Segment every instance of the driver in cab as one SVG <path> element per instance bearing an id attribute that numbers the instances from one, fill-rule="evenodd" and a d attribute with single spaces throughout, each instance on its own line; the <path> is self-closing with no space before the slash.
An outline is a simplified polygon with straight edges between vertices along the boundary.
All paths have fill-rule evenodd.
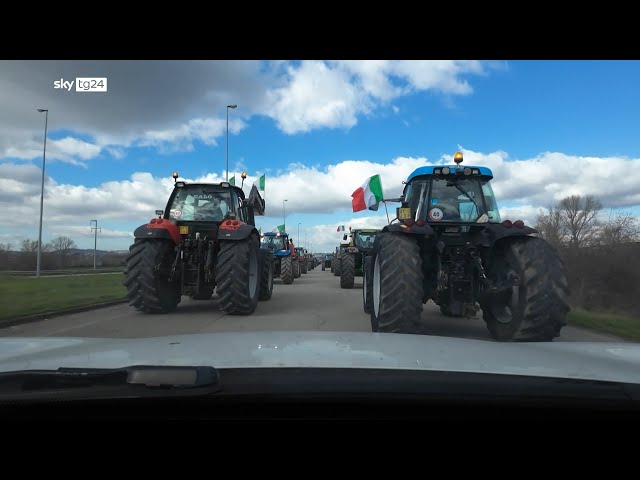
<path id="1" fill-rule="evenodd" d="M 221 199 L 214 195 L 209 201 L 200 206 L 198 213 L 198 219 L 206 220 L 211 221 L 218 221 L 222 220 L 224 215 L 222 209 L 220 208 L 221 204 Z"/>

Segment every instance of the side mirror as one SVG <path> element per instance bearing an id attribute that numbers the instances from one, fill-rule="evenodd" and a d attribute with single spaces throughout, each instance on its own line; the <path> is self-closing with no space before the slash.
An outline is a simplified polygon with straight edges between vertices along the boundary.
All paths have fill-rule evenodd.
<path id="1" fill-rule="evenodd" d="M 344 234 L 343 237 L 343 241 L 346 241 L 348 238 L 347 234 Z"/>
<path id="2" fill-rule="evenodd" d="M 163 210 L 155 210 L 155 214 L 158 215 L 159 218 L 161 218 L 163 214 Z"/>

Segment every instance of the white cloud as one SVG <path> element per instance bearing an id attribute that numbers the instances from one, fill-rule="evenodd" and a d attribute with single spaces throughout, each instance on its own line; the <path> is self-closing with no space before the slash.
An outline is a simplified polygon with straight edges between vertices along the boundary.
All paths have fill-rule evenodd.
<path id="1" fill-rule="evenodd" d="M 279 129 L 288 134 L 301 133 L 320 128 L 350 128 L 356 125 L 360 116 L 370 114 L 377 108 L 401 96 L 429 90 L 450 95 L 466 95 L 473 92 L 467 76 L 484 74 L 492 65 L 473 61 L 399 61 L 377 60 L 339 61 L 306 60 L 298 62 L 222 61 L 38 61 L 32 62 L 0 61 L 0 89 L 3 107 L 0 111 L 0 158 L 34 159 L 41 156 L 43 119 L 35 110 L 44 107 L 49 108 L 49 132 L 64 130 L 76 133 L 65 138 L 51 141 L 46 150 L 51 159 L 84 166 L 103 151 L 120 159 L 125 155 L 119 148 L 139 145 L 152 146 L 163 152 L 193 149 L 193 140 L 216 146 L 216 139 L 224 134 L 225 108 L 231 99 L 242 99 L 230 119 L 230 128 L 233 133 L 239 132 L 253 115 L 263 115 L 274 119 Z M 78 95 L 53 89 L 53 80 L 63 77 L 73 78 L 79 75 L 94 75 L 109 77 L 110 91 L 103 95 Z M 92 143 L 78 138 L 92 138 Z"/>
<path id="2" fill-rule="evenodd" d="M 512 200 L 531 205 L 549 206 L 569 195 L 596 195 L 608 207 L 626 207 L 640 204 L 640 158 L 610 157 L 591 157 L 573 156 L 555 152 L 545 152 L 533 158 L 520 160 L 509 160 L 507 153 L 501 151 L 485 154 L 461 148 L 465 159 L 464 164 L 486 166 L 492 169 L 494 176 L 493 186 L 498 200 L 505 201 Z M 441 159 L 440 163 L 451 163 L 450 157 Z"/>
<path id="3" fill-rule="evenodd" d="M 95 234 L 87 224 L 87 226 L 73 225 L 60 225 L 52 229 L 52 237 L 61 236 L 68 236 L 72 238 L 83 237 L 89 237 L 93 239 Z M 133 232 L 129 231 L 117 230 L 102 227 L 98 225 L 100 229 L 97 234 L 99 238 L 125 238 L 129 240 L 133 238 Z"/>
<path id="4" fill-rule="evenodd" d="M 421 91 L 431 90 L 454 95 L 469 95 L 473 90 L 469 83 L 461 76 L 471 74 L 478 75 L 487 73 L 482 63 L 477 61 L 398 61 L 376 60 L 352 60 L 329 62 L 313 60 L 301 62 L 299 66 L 288 66 L 286 83 L 269 91 L 267 95 L 268 100 L 265 114 L 274 118 L 280 129 L 289 134 L 293 134 L 323 127 L 336 128 L 341 127 L 350 128 L 356 124 L 359 115 L 370 113 L 380 104 L 401 96 Z M 399 109 L 393 106 L 394 113 Z"/>
<path id="5" fill-rule="evenodd" d="M 492 169 L 495 176 L 493 183 L 503 218 L 524 220 L 532 225 L 539 210 L 571 194 L 593 194 L 600 198 L 606 208 L 629 208 L 640 205 L 640 178 L 639 159 L 621 158 L 576 157 L 558 153 L 545 153 L 526 160 L 510 160 L 507 153 L 499 151 L 486 154 L 462 148 L 465 158 L 463 165 L 485 165 Z M 285 170 L 268 173 L 266 177 L 266 213 L 268 218 L 281 219 L 283 199 L 287 199 L 287 215 L 336 215 L 330 227 L 305 221 L 305 229 L 316 229 L 318 246 L 335 242 L 335 229 L 338 225 L 369 226 L 366 222 L 376 222 L 373 227 L 387 223 L 383 207 L 375 214 L 368 212 L 351 213 L 351 194 L 371 175 L 380 174 L 385 196 L 389 198 L 397 197 L 402 192 L 402 182 L 416 168 L 430 164 L 452 163 L 450 156 L 430 162 L 425 158 L 398 157 L 384 164 L 361 160 L 347 160 L 321 168 L 298 164 L 291 165 Z M 58 183 L 46 177 L 45 230 L 63 235 L 69 225 L 74 233 L 80 219 L 98 218 L 110 228 L 105 234 L 124 238 L 131 225 L 137 226 L 152 217 L 156 209 L 163 209 L 174 185 L 171 178 L 157 178 L 146 172 L 138 172 L 125 181 L 110 181 L 94 187 Z M 11 213 L 11 223 L 0 228 L 0 234 L 10 233 L 13 228 L 36 228 L 39 214 L 40 169 L 30 165 L 0 164 L 0 175 L 4 180 L 0 200 L 0 210 Z M 185 181 L 218 182 L 224 180 L 224 170 Z M 245 181 L 244 190 L 247 194 L 262 172 L 257 172 Z M 395 205 L 390 203 L 390 215 Z"/>
<path id="6" fill-rule="evenodd" d="M 170 152 L 184 150 L 193 150 L 193 141 L 197 140 L 207 145 L 217 145 L 215 138 L 226 134 L 226 119 L 216 118 L 196 118 L 174 128 L 170 128 L 162 130 L 153 130 L 145 132 L 141 140 L 135 143 L 139 146 L 155 146 L 160 147 L 162 151 Z M 229 119 L 229 134 L 238 134 L 246 125 L 241 119 Z"/>
<path id="7" fill-rule="evenodd" d="M 370 109 L 369 103 L 365 95 L 352 84 L 348 75 L 340 70 L 330 68 L 324 61 L 305 61 L 298 67 L 289 66 L 287 74 L 289 79 L 286 85 L 272 90 L 268 94 L 269 106 L 265 113 L 275 119 L 279 128 L 286 133 L 290 134 L 304 132 L 320 127 L 351 127 L 357 123 L 357 115 Z"/>
<path id="8" fill-rule="evenodd" d="M 101 150 L 100 146 L 68 136 L 61 139 L 48 139 L 46 149 L 46 161 L 56 160 L 80 166 L 86 166 L 85 161 L 94 158 L 100 154 Z M 42 157 L 44 148 L 43 142 L 33 139 L 18 146 L 12 146 L 6 149 L 6 156 L 14 158 L 26 159 L 30 159 Z"/>
<path id="9" fill-rule="evenodd" d="M 392 105 L 392 109 L 395 114 L 398 114 L 400 110 L 398 106 Z"/>

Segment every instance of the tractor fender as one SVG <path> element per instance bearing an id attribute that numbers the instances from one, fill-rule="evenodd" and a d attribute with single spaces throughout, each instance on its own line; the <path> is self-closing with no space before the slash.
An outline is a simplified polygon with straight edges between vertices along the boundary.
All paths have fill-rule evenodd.
<path id="1" fill-rule="evenodd" d="M 225 220 L 220 224 L 218 232 L 218 239 L 224 241 L 233 240 L 231 241 L 244 240 L 254 233 L 259 236 L 257 229 L 253 226 L 236 220 Z"/>
<path id="2" fill-rule="evenodd" d="M 160 238 L 172 240 L 175 244 L 179 244 L 181 240 L 181 236 L 177 225 L 166 219 L 153 218 L 149 223 L 139 226 L 134 232 L 134 238 L 139 239 Z"/>
<path id="3" fill-rule="evenodd" d="M 395 232 L 408 234 L 421 235 L 433 235 L 434 233 L 433 229 L 427 224 L 420 226 L 413 224 L 410 228 L 401 223 L 395 223 L 385 226 L 382 230 L 382 232 Z"/>
<path id="4" fill-rule="evenodd" d="M 488 241 L 489 245 L 492 245 L 504 238 L 511 237 L 517 237 L 530 236 L 538 231 L 525 225 L 522 229 L 514 226 L 510 227 L 506 227 L 501 224 L 487 224 L 484 232 Z"/>

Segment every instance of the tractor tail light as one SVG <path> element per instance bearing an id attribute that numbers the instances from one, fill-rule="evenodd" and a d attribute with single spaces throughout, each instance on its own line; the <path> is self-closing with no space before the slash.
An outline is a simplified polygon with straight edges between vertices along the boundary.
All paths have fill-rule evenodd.
<path id="1" fill-rule="evenodd" d="M 512 228 L 513 225 L 511 221 L 509 220 L 504 220 L 502 223 L 502 225 L 506 228 Z"/>

